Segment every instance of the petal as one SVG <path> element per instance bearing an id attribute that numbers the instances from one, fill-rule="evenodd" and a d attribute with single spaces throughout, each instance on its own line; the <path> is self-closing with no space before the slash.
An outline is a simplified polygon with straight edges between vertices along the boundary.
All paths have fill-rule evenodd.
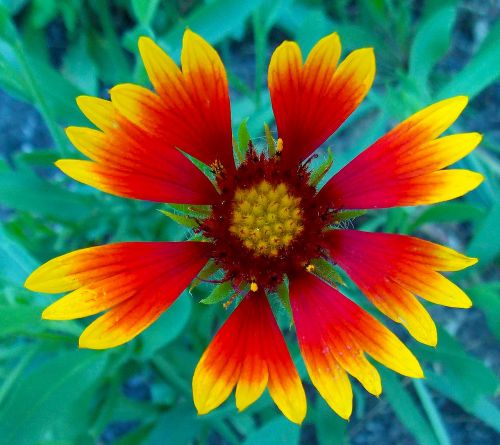
<path id="1" fill-rule="evenodd" d="M 188 29 L 184 34 L 181 58 L 182 72 L 167 54 L 149 38 L 143 36 L 139 41 L 139 49 L 145 66 L 151 81 L 161 100 L 162 118 L 158 123 L 161 127 L 149 125 L 152 130 L 161 133 L 172 145 L 179 148 L 209 165 L 218 159 L 228 168 L 234 168 L 234 160 L 232 152 L 232 140 L 228 86 L 226 74 L 222 61 L 216 51 L 202 38 Z M 140 113 L 136 113 L 132 122 L 140 122 Z M 147 104 L 135 105 L 140 108 L 145 108 Z"/>
<path id="2" fill-rule="evenodd" d="M 168 174 L 163 179 L 145 174 L 140 174 L 125 170 L 109 167 L 95 162 L 80 160 L 60 160 L 56 162 L 56 166 L 67 175 L 80 182 L 116 196 L 159 202 L 201 204 L 212 204 L 218 197 L 212 184 L 201 176 L 194 175 L 189 183 L 177 184 L 168 179 Z"/>
<path id="3" fill-rule="evenodd" d="M 272 104 L 278 129 L 278 135 L 282 138 L 284 146 L 283 157 L 291 162 L 301 161 L 306 158 L 317 148 L 349 117 L 366 95 L 373 81 L 375 72 L 375 61 L 372 49 L 361 49 L 349 54 L 337 69 L 337 63 L 340 57 L 341 47 L 338 35 L 334 33 L 320 40 L 311 51 L 304 65 L 299 47 L 293 42 L 285 42 L 276 49 L 272 56 L 269 67 L 268 80 Z"/>
<path id="4" fill-rule="evenodd" d="M 84 112 L 102 131 L 80 127 L 67 127 L 66 132 L 73 145 L 95 162 L 63 160 L 56 163 L 65 173 L 79 181 L 118 196 L 162 202 L 169 202 L 195 204 L 209 204 L 215 201 L 218 195 L 208 178 L 184 155 L 163 139 L 134 124 L 116 110 L 111 102 L 89 97 L 80 97 L 77 102 Z M 147 90 L 133 86 L 125 87 L 138 95 L 145 92 L 149 95 L 154 94 Z"/>
<path id="5" fill-rule="evenodd" d="M 114 106 L 107 100 L 90 96 L 79 96 L 76 100 L 78 106 L 87 118 L 96 126 L 103 131 L 110 130 L 116 128 L 116 111 Z"/>
<path id="6" fill-rule="evenodd" d="M 109 348 L 127 342 L 145 329 L 167 309 L 206 263 L 210 246 L 206 243 L 194 242 L 151 243 L 141 242 L 113 244 L 83 249 L 55 258 L 36 269 L 26 281 L 25 285 L 28 289 L 40 292 L 55 293 L 73 291 L 48 307 L 43 314 L 43 318 L 60 320 L 77 318 L 96 314 L 109 308 L 107 313 L 96 320 L 85 330 L 80 338 L 80 346 L 95 349 Z"/>
<path id="7" fill-rule="evenodd" d="M 480 174 L 463 170 L 441 170 L 465 156 L 477 146 L 481 140 L 481 136 L 476 133 L 459 134 L 435 139 L 454 122 L 467 104 L 467 97 L 460 96 L 436 103 L 411 116 L 373 144 L 337 173 L 320 192 L 336 208 L 383 208 L 429 204 L 449 200 L 460 196 L 475 188 L 482 182 L 483 178 Z"/>
<path id="8" fill-rule="evenodd" d="M 414 296 L 414 294 L 433 302 L 456 307 L 469 307 L 471 303 L 469 298 L 456 286 L 436 271 L 445 271 L 460 270 L 476 263 L 476 259 L 467 257 L 451 249 L 433 243 L 409 236 L 393 234 L 372 233 L 353 230 L 335 230 L 325 234 L 326 247 L 335 263 L 342 267 L 368 298 L 385 314 L 395 321 L 403 324 L 417 340 L 430 345 L 435 345 L 437 341 L 436 328 L 428 313 Z"/>
<path id="9" fill-rule="evenodd" d="M 312 382 L 331 407 L 342 417 L 349 418 L 352 408 L 352 392 L 345 371 L 353 375 L 371 392 L 377 395 L 381 392 L 380 376 L 363 354 L 367 353 L 386 366 L 402 374 L 414 377 L 423 377 L 422 371 L 416 359 L 397 337 L 374 318 L 336 290 L 319 279 L 309 274 L 304 273 L 290 281 L 290 299 L 300 347 Z"/>
<path id="10" fill-rule="evenodd" d="M 236 385 L 236 403 L 239 410 L 244 409 L 258 399 L 267 385 L 274 401 L 287 418 L 296 423 L 301 423 L 306 413 L 306 403 L 305 394 L 299 377 L 296 371 L 283 338 L 264 294 L 260 292 L 247 295 L 220 329 L 198 363 L 193 378 L 193 394 L 194 402 L 199 414 L 204 414 L 212 410 L 225 401 Z"/>

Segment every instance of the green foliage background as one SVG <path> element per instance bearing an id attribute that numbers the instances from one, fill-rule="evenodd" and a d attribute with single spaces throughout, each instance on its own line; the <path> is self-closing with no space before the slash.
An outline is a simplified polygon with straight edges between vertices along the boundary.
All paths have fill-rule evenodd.
<path id="1" fill-rule="evenodd" d="M 29 293 L 21 287 L 25 278 L 39 264 L 59 254 L 90 245 L 129 240 L 171 240 L 185 237 L 186 231 L 157 211 L 158 205 L 113 197 L 76 183 L 55 170 L 52 163 L 60 157 L 79 157 L 62 132 L 63 126 L 86 124 L 73 99 L 80 94 L 107 96 L 106 88 L 123 81 L 149 85 L 136 48 L 139 35 L 152 35 L 174 58 L 179 56 L 182 33 L 187 25 L 217 47 L 227 66 L 231 86 L 234 132 L 244 120 L 252 137 L 263 137 L 262 123 L 273 123 L 265 79 L 269 52 L 284 38 L 295 39 L 306 53 L 318 39 L 336 29 L 346 50 L 373 45 L 378 62 L 375 86 L 364 103 L 332 139 L 335 171 L 398 121 L 435 100 L 459 94 L 468 94 L 472 103 L 452 131 L 475 131 L 486 115 L 483 109 L 500 76 L 500 22 L 491 17 L 471 53 L 456 66 L 449 63 L 463 11 L 488 2 L 445 0 L 234 1 L 230 0 L 193 1 L 0 0 L 0 88 L 10 95 L 37 107 L 54 143 L 28 151 L 6 146 L 0 134 L 0 153 L 11 154 L 0 160 L 0 202 L 3 215 L 0 230 L 0 442 L 11 445 L 49 445 L 105 443 L 128 444 L 341 444 L 359 441 L 369 420 L 381 412 L 390 420 L 390 428 L 402 428 L 404 441 L 426 445 L 460 443 L 453 440 L 456 425 L 445 418 L 450 401 L 468 415 L 467 421 L 498 439 L 500 432 L 500 412 L 494 398 L 499 382 L 490 365 L 498 367 L 499 303 L 500 202 L 498 197 L 499 161 L 498 134 L 483 125 L 484 141 L 479 149 L 459 164 L 485 174 L 486 182 L 476 191 L 462 199 L 425 208 L 407 208 L 369 213 L 354 224 L 361 229 L 414 234 L 452 246 L 480 259 L 479 265 L 453 277 L 469 293 L 477 308 L 470 311 L 430 309 L 442 324 L 437 349 L 416 344 L 398 330 L 424 365 L 427 380 L 410 382 L 382 369 L 384 393 L 378 401 L 355 386 L 355 411 L 349 424 L 338 418 L 313 391 L 309 391 L 309 411 L 302 429 L 282 418 L 267 395 L 240 415 L 231 400 L 208 416 L 197 417 L 192 404 L 190 383 L 195 364 L 227 313 L 220 305 L 198 304 L 212 290 L 205 284 L 179 299 L 149 330 L 127 345 L 105 352 L 77 350 L 77 337 L 88 320 L 63 322 L 40 321 L 41 311 L 54 297 Z M 49 48 L 48 29 L 54 22 L 66 31 L 56 62 Z M 305 382 L 309 382 L 293 340 L 289 343 Z M 478 358 L 471 352 L 477 339 L 487 338 L 490 345 L 480 349 Z M 467 331 L 469 313 L 480 314 L 478 323 Z M 349 286 L 349 296 L 360 297 L 354 286 Z M 498 117 L 498 102 L 488 108 Z"/>

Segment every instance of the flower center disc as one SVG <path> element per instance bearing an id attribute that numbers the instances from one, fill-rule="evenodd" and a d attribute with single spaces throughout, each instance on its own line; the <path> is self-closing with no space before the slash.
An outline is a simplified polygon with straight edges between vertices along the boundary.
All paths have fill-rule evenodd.
<path id="1" fill-rule="evenodd" d="M 234 195 L 231 224 L 229 228 L 230 232 L 242 241 L 245 247 L 259 255 L 271 257 L 277 256 L 280 250 L 289 246 L 292 242 L 303 230 L 302 212 L 300 206 L 301 199 L 290 194 L 287 185 L 283 183 L 274 184 L 265 180 L 250 188 L 238 188 Z"/>

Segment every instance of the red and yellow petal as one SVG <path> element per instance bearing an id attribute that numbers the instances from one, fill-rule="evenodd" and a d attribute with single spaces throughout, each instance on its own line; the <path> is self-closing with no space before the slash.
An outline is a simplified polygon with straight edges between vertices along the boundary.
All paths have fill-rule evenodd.
<path id="1" fill-rule="evenodd" d="M 211 204 L 217 199 L 218 194 L 207 177 L 183 154 L 157 135 L 151 134 L 134 124 L 116 110 L 110 101 L 84 96 L 80 96 L 77 101 L 84 114 L 103 131 L 82 127 L 68 127 L 66 132 L 70 140 L 79 150 L 93 161 L 71 160 L 60 160 L 56 164 L 64 173 L 78 181 L 117 196 L 161 202 L 197 204 Z"/>
<path id="2" fill-rule="evenodd" d="M 239 410 L 243 410 L 258 399 L 267 385 L 271 396 L 284 415 L 292 421 L 300 424 L 306 415 L 306 401 L 303 387 L 278 326 L 263 291 L 247 295 L 216 334 L 197 365 L 193 378 L 193 394 L 194 402 L 199 414 L 204 414 L 216 408 L 226 400 L 236 385 L 236 404 Z"/>
<path id="3" fill-rule="evenodd" d="M 402 235 L 364 232 L 353 230 L 334 230 L 326 234 L 326 248 L 335 262 L 342 267 L 368 298 L 385 314 L 395 321 L 403 324 L 418 341 L 434 346 L 437 341 L 436 327 L 430 316 L 414 295 L 435 303 L 453 307 L 470 307 L 471 301 L 464 292 L 438 272 L 460 270 L 476 263 L 477 259 L 467 257 L 449 248 L 413 237 Z"/>
<path id="4" fill-rule="evenodd" d="M 63 320 L 83 317 L 96 314 L 105 310 L 109 311 L 89 325 L 80 338 L 80 347 L 102 349 L 117 346 L 131 340 L 150 325 L 169 307 L 201 269 L 208 259 L 208 244 L 197 242 L 165 242 L 159 243 L 131 242 L 113 244 L 83 249 L 55 258 L 36 269 L 26 280 L 25 287 L 33 291 L 49 293 L 71 292 L 45 309 L 42 316 L 46 319 Z"/>
<path id="5" fill-rule="evenodd" d="M 230 117 L 230 107 L 227 78 L 224 66 L 217 52 L 201 37 L 188 29 L 184 34 L 181 58 L 182 72 L 167 54 L 149 38 L 143 36 L 139 42 L 139 49 L 145 66 L 152 83 L 159 96 L 155 95 L 154 104 L 158 100 L 161 111 L 158 125 L 145 119 L 143 110 L 148 109 L 148 100 L 142 102 L 140 97 L 132 98 L 129 105 L 138 109 L 131 120 L 154 132 L 160 132 L 173 146 L 177 147 L 209 165 L 217 159 L 228 169 L 234 168 L 234 160 L 232 152 L 232 137 Z M 120 95 L 128 92 L 115 91 L 115 100 L 121 101 Z"/>
<path id="6" fill-rule="evenodd" d="M 290 281 L 290 299 L 300 347 L 312 382 L 334 411 L 344 418 L 349 418 L 352 410 L 352 391 L 347 373 L 356 377 L 366 389 L 376 395 L 380 394 L 381 390 L 380 376 L 364 355 L 366 353 L 386 366 L 404 375 L 418 378 L 423 376 L 422 370 L 416 359 L 398 338 L 374 318 L 336 290 L 313 275 L 305 273 Z"/>
<path id="7" fill-rule="evenodd" d="M 304 65 L 300 49 L 295 42 L 285 42 L 276 49 L 271 58 L 268 74 L 268 83 L 279 136 L 283 141 L 283 159 L 293 162 L 305 159 L 329 137 L 349 116 L 357 107 L 366 95 L 372 84 L 375 72 L 375 61 L 372 49 L 361 49 L 353 52 L 337 67 L 341 51 L 339 36 L 335 33 L 320 40 L 311 51 Z"/>
<path id="8" fill-rule="evenodd" d="M 441 101 L 428 107 L 413 115 L 377 141 L 337 173 L 320 192 L 336 209 L 354 209 L 383 208 L 431 204 L 456 198 L 476 188 L 484 180 L 481 174 L 465 170 L 441 170 L 465 156 L 481 142 L 481 136 L 476 133 L 458 134 L 435 139 L 455 121 L 467 104 L 467 97 L 460 96 Z"/>
<path id="9" fill-rule="evenodd" d="M 161 202 L 196 204 L 212 204 L 219 196 L 210 181 L 181 151 L 193 156 L 209 165 L 219 159 L 227 169 L 234 169 L 228 88 L 224 66 L 214 49 L 200 37 L 187 29 L 184 36 L 182 57 L 183 71 L 149 38 L 141 38 L 139 44 L 141 54 L 152 82 L 158 94 L 138 85 L 122 84 L 110 89 L 111 101 L 84 96 L 77 98 L 77 103 L 88 119 L 98 127 L 100 131 L 85 128 L 71 127 L 67 129 L 68 136 L 74 145 L 94 162 L 63 160 L 56 164 L 68 175 L 81 182 L 118 196 Z"/>

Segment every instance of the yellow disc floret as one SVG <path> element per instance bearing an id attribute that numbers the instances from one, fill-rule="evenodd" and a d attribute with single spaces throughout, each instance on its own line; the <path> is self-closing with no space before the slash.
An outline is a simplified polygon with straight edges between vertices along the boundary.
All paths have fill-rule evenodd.
<path id="1" fill-rule="evenodd" d="M 300 204 L 300 198 L 296 197 L 289 193 L 288 187 L 284 183 L 274 184 L 264 180 L 257 185 L 249 188 L 240 188 L 236 190 L 234 197 L 232 219 L 229 231 L 242 241 L 243 245 L 257 254 L 268 256 L 277 256 L 280 249 L 287 247 L 303 230 L 302 215 Z"/>

